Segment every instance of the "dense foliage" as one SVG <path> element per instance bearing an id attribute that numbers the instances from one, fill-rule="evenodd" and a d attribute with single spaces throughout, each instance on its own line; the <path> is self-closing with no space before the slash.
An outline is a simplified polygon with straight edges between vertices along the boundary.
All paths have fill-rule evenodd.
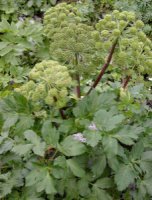
<path id="1" fill-rule="evenodd" d="M 144 32 L 144 23 L 132 12 L 115 10 L 106 15 L 107 9 L 113 9 L 113 1 L 86 1 L 73 4 L 61 3 L 49 8 L 44 14 L 43 25 L 40 19 L 30 19 L 41 11 L 42 13 L 52 4 L 57 1 L 38 1 L 30 0 L 22 9 L 29 12 L 26 17 L 18 19 L 16 4 L 21 5 L 22 1 L 3 1 L 1 9 L 0 38 L 0 74 L 1 78 L 0 89 L 0 199 L 5 200 L 138 200 L 149 200 L 152 196 L 152 114 L 150 104 L 152 97 L 149 79 L 152 75 L 152 45 L 151 41 Z M 94 11 L 99 3 L 104 12 L 101 18 L 100 11 L 95 14 Z M 107 2 L 110 7 L 105 7 Z"/>

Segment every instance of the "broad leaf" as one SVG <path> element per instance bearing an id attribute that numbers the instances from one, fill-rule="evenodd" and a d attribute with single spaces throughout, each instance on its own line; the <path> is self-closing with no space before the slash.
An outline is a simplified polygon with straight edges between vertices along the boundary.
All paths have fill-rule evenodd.
<path id="1" fill-rule="evenodd" d="M 68 159 L 67 161 L 67 165 L 71 170 L 75 176 L 83 178 L 81 177 L 84 177 L 85 173 L 84 169 L 81 168 L 77 162 L 73 159 Z"/>
<path id="2" fill-rule="evenodd" d="M 143 182 L 147 190 L 148 194 L 152 196 L 152 176 L 146 179 L 145 178 Z"/>
<path id="3" fill-rule="evenodd" d="M 46 145 L 45 142 L 41 142 L 41 140 L 39 136 L 38 135 L 37 136 L 35 132 L 31 130 L 28 130 L 24 132 L 24 135 L 27 140 L 31 143 L 33 144 L 33 152 L 37 155 L 44 156 L 45 150 Z"/>
<path id="4" fill-rule="evenodd" d="M 100 133 L 96 131 L 88 131 L 90 130 L 86 131 L 85 130 L 84 135 L 87 140 L 86 140 L 88 145 L 93 146 L 91 147 L 95 147 L 101 139 L 102 138 Z"/>
<path id="5" fill-rule="evenodd" d="M 7 140 L 6 140 L 1 144 L 0 145 L 0 154 L 3 154 L 11 150 L 13 146 L 13 141 L 9 139 Z"/>
<path id="6" fill-rule="evenodd" d="M 80 155 L 86 152 L 86 148 L 84 144 L 79 141 L 76 140 L 72 137 L 74 136 L 69 136 L 65 138 L 58 146 L 59 150 L 65 154 L 65 155 L 70 156 L 75 156 Z"/>
<path id="7" fill-rule="evenodd" d="M 90 167 L 94 175 L 97 177 L 101 176 L 103 172 L 106 167 L 106 163 L 107 165 L 106 160 L 106 159 L 105 155 L 102 155 L 98 157 L 94 160 L 92 160 L 92 163 Z"/>
<path id="8" fill-rule="evenodd" d="M 51 123 L 50 120 L 46 121 L 45 121 L 42 127 L 41 133 L 42 131 L 42 136 L 46 143 L 54 147 L 55 146 L 57 145 L 59 138 L 59 133 L 54 127 L 53 128 Z"/>
<path id="9" fill-rule="evenodd" d="M 113 114 L 113 112 L 111 111 L 107 111 L 102 109 L 97 112 L 96 113 L 93 121 L 96 123 L 97 127 L 99 127 L 99 129 L 107 131 L 110 131 L 117 127 L 120 123 L 122 123 L 125 118 L 122 114 Z"/>
<path id="10" fill-rule="evenodd" d="M 117 185 L 118 190 L 121 191 L 125 190 L 129 185 L 130 184 L 134 182 L 135 175 L 133 170 L 132 169 L 129 165 L 123 165 L 125 164 L 121 165 L 117 172 L 116 171 L 115 177 L 115 181 Z"/>
<path id="11" fill-rule="evenodd" d="M 49 174 L 48 172 L 45 177 L 41 180 L 42 181 L 38 183 L 37 186 L 37 192 L 47 191 L 46 192 L 46 194 L 52 194 L 56 193 L 56 188 L 55 190 L 53 179 Z"/>
<path id="12" fill-rule="evenodd" d="M 119 132 L 114 135 L 114 137 L 122 143 L 128 145 L 133 145 L 136 140 L 138 139 L 138 134 L 141 132 L 137 130 L 139 129 L 133 129 L 128 126 L 125 126 L 124 128 L 119 131 Z"/>
<path id="13" fill-rule="evenodd" d="M 95 184 L 98 188 L 105 189 L 111 188 L 113 185 L 112 178 L 109 178 L 105 177 L 107 178 L 98 179 Z"/>
<path id="14" fill-rule="evenodd" d="M 142 156 L 142 160 L 145 161 L 147 161 L 152 162 L 152 151 L 146 151 L 144 152 L 143 152 L 141 156 Z"/>
<path id="15" fill-rule="evenodd" d="M 109 156 L 112 155 L 110 156 L 115 155 L 119 154 L 118 153 L 118 143 L 116 139 L 109 136 L 109 137 L 104 136 L 102 141 L 104 150 Z"/>
<path id="16" fill-rule="evenodd" d="M 27 153 L 32 149 L 33 145 L 34 144 L 17 144 L 19 145 L 15 145 L 12 150 L 13 152 L 21 156 L 26 154 Z"/>
<path id="17" fill-rule="evenodd" d="M 94 185 L 92 194 L 90 199 L 88 200 L 101 200 L 102 197 L 102 200 L 112 200 L 112 198 L 108 193 L 108 192 L 104 190 L 99 188 L 95 185 Z"/>
<path id="18" fill-rule="evenodd" d="M 44 168 L 37 168 L 35 169 L 29 173 L 26 177 L 26 186 L 33 186 L 33 184 L 36 188 L 37 192 L 47 191 L 45 192 L 48 194 L 52 194 L 56 193 L 56 190 L 54 186 L 53 179 L 50 175 L 48 171 Z"/>
<path id="19" fill-rule="evenodd" d="M 88 180 L 87 180 L 83 178 L 79 180 L 78 183 L 78 189 L 81 196 L 88 196 L 91 192 L 89 187 L 89 183 Z"/>
<path id="20" fill-rule="evenodd" d="M 21 134 L 25 131 L 31 128 L 34 124 L 34 119 L 29 115 L 21 115 L 19 118 L 19 122 L 17 123 L 15 127 L 15 131 L 20 134 Z"/>

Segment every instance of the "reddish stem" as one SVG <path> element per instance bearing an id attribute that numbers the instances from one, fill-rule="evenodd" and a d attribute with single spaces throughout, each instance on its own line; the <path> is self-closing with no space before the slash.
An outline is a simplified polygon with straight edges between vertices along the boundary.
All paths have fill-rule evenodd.
<path id="1" fill-rule="evenodd" d="M 59 111 L 62 118 L 62 119 L 66 119 L 66 117 L 64 113 L 63 109 L 60 108 Z"/>
<path id="2" fill-rule="evenodd" d="M 124 89 L 126 89 L 127 86 L 131 78 L 131 76 L 128 76 L 124 79 L 122 87 Z"/>
<path id="3" fill-rule="evenodd" d="M 76 93 L 78 98 L 82 97 L 81 96 L 81 92 L 80 83 L 80 77 L 79 73 L 76 73 L 75 78 L 76 82 L 77 80 Z M 74 64 L 77 68 L 79 61 L 78 56 L 79 56 L 76 52 L 75 57 Z"/>
<path id="4" fill-rule="evenodd" d="M 76 89 L 77 97 L 80 98 L 81 96 L 80 82 L 80 77 L 77 73 L 76 77 L 77 83 Z"/>
<path id="5" fill-rule="evenodd" d="M 109 65 L 112 59 L 113 54 L 116 47 L 117 43 L 118 40 L 116 40 L 114 44 L 112 46 L 108 56 L 107 59 L 106 63 L 105 63 L 101 69 L 101 70 L 97 78 L 93 84 L 90 89 L 87 93 L 87 96 L 92 90 L 93 89 L 97 86 L 105 72 Z"/>

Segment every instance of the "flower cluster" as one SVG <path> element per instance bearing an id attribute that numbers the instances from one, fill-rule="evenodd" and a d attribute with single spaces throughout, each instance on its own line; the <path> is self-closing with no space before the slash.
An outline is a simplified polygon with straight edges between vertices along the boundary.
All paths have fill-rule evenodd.
<path id="1" fill-rule="evenodd" d="M 45 33 L 47 37 L 51 39 L 53 35 L 59 31 L 61 29 L 65 27 L 68 27 L 69 23 L 77 23 L 81 22 L 81 14 L 76 7 L 74 7 L 71 5 L 65 3 L 61 3 L 54 7 L 52 7 L 46 11 L 44 18 L 44 33 Z"/>
<path id="2" fill-rule="evenodd" d="M 51 8 L 45 13 L 44 22 L 44 31 L 46 35 L 50 41 L 50 53 L 52 57 L 62 63 L 66 63 L 71 73 L 78 73 L 83 76 L 89 74 L 95 70 L 97 65 L 95 63 L 99 62 L 97 56 L 95 56 L 96 52 L 95 44 L 95 40 L 92 34 L 94 28 L 88 25 L 81 22 L 80 14 L 78 10 L 70 5 L 64 3 L 52 8 Z"/>
<path id="3" fill-rule="evenodd" d="M 141 20 L 136 20 L 135 13 L 124 11 L 123 13 L 116 10 L 111 14 L 105 15 L 104 19 L 100 20 L 96 25 L 97 30 L 92 33 L 96 41 L 96 48 L 101 51 L 106 53 L 103 55 L 105 56 L 115 42 L 117 42 L 117 44 L 113 58 L 112 63 L 119 68 L 118 70 L 122 75 L 125 71 L 125 75 L 131 75 L 135 72 L 132 70 L 136 70 L 139 73 L 152 73 L 152 46 L 150 39 L 148 39 L 143 31 L 142 31 L 144 24 Z"/>
<path id="4" fill-rule="evenodd" d="M 81 141 L 79 142 L 86 143 L 86 137 L 85 139 L 82 133 L 77 133 L 73 135 L 74 140 Z"/>
<path id="5" fill-rule="evenodd" d="M 89 130 L 96 131 L 99 129 L 97 128 L 95 123 L 93 121 L 88 127 Z"/>
<path id="6" fill-rule="evenodd" d="M 58 108 L 62 107 L 66 104 L 68 92 L 67 89 L 71 84 L 71 77 L 70 77 L 66 67 L 59 64 L 58 62 L 49 60 L 50 61 L 43 61 L 40 63 L 36 64 L 29 74 L 29 76 L 30 80 L 19 88 L 16 88 L 16 92 L 20 92 L 21 93 L 29 99 L 36 102 L 43 102 L 49 105 L 57 106 Z"/>

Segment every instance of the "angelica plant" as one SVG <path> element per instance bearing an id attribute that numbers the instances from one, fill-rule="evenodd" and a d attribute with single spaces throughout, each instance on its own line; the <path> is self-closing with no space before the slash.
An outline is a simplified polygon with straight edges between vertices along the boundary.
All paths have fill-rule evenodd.
<path id="1" fill-rule="evenodd" d="M 68 67 L 69 71 L 73 77 L 77 80 L 78 84 L 77 89 L 77 96 L 80 97 L 80 78 L 87 77 L 90 73 L 95 72 L 97 64 L 100 59 L 96 56 L 95 41 L 92 35 L 94 28 L 86 24 L 82 23 L 83 15 L 81 18 L 81 14 L 77 8 L 71 6 L 64 3 L 60 4 L 53 8 L 51 8 L 45 13 L 44 20 L 44 32 L 50 41 L 50 54 L 53 59 L 57 60 L 62 63 L 65 63 Z"/>
<path id="2" fill-rule="evenodd" d="M 144 84 L 138 84 L 138 77 L 142 77 L 142 73 L 151 73 L 151 43 L 142 31 L 143 23 L 135 18 L 134 13 L 114 11 L 111 15 L 107 15 L 94 26 L 90 26 L 83 22 L 83 18 L 80 19 L 79 13 L 75 7 L 65 4 L 60 4 L 53 8 L 50 8 L 44 17 L 44 29 L 49 43 L 51 60 L 47 58 L 34 66 L 30 71 L 23 85 L 18 84 L 14 92 L 13 87 L 9 94 L 0 100 L 0 199 L 13 200 L 21 199 L 32 200 L 36 199 L 47 200 L 102 200 L 124 200 L 128 199 L 137 200 L 149 200 L 152 195 L 152 125 L 151 121 L 152 115 L 150 105 L 151 91 L 144 88 Z M 114 71 L 120 77 L 111 81 L 109 78 Z M 81 99 L 72 97 L 76 85 L 77 94 Z M 93 81 L 91 88 L 88 79 Z M 100 86 L 105 87 L 103 91 Z"/>
<path id="3" fill-rule="evenodd" d="M 103 62 L 104 64 L 101 70 L 99 75 L 92 86 L 89 92 L 95 87 L 96 87 L 99 82 L 104 74 L 109 65 L 113 66 L 118 72 L 123 77 L 127 78 L 124 83 L 124 87 L 126 87 L 131 76 L 136 80 L 138 80 L 140 75 L 144 73 L 152 73 L 152 53 L 151 48 L 152 50 L 152 45 L 151 40 L 147 38 L 145 34 L 142 30 L 144 23 L 140 20 L 136 20 L 135 13 L 124 11 L 123 13 L 116 10 L 111 14 L 107 15 L 95 25 L 97 30 L 93 32 L 94 37 L 96 40 L 96 47 L 102 54 L 102 59 L 107 58 Z"/>
<path id="4" fill-rule="evenodd" d="M 59 108 L 63 107 L 66 103 L 67 102 L 68 92 L 67 88 L 70 87 L 71 83 L 71 78 L 68 71 L 66 67 L 59 64 L 58 62 L 49 60 L 50 61 L 43 61 L 40 63 L 36 64 L 34 68 L 30 71 L 29 76 L 30 80 L 19 88 L 16 88 L 15 91 L 20 93 L 27 97 L 27 99 L 31 100 L 36 103 L 36 104 L 41 105 L 41 103 L 44 103 L 48 105 L 55 106 Z"/>

